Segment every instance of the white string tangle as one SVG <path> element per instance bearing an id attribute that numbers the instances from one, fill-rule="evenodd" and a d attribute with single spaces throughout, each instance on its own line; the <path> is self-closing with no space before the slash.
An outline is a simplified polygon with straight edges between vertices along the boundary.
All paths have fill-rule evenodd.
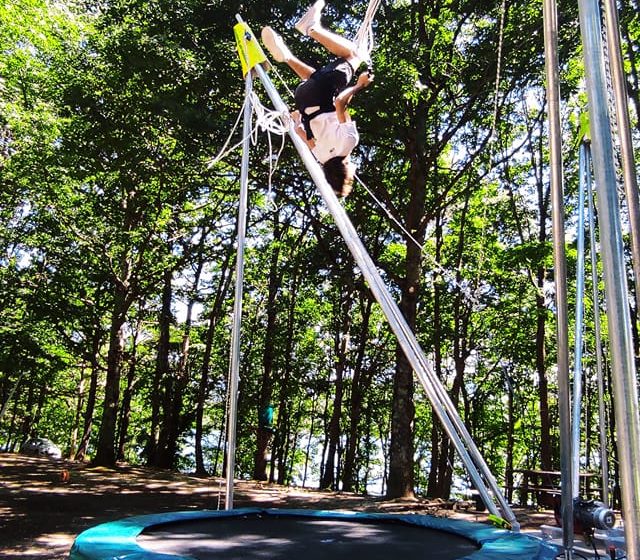
<path id="1" fill-rule="evenodd" d="M 354 39 L 354 43 L 356 44 L 358 51 L 369 65 L 371 65 L 371 54 L 375 45 L 375 40 L 373 30 L 373 22 L 382 0 L 370 0 L 364 17 Z"/>
<path id="2" fill-rule="evenodd" d="M 360 185 L 364 188 L 369 195 L 375 202 L 385 213 L 390 220 L 399 228 L 408 239 L 412 241 L 422 254 L 426 256 L 442 278 L 452 285 L 456 286 L 466 298 L 475 305 L 480 306 L 480 302 L 469 286 L 462 285 L 449 270 L 446 269 L 439 263 L 425 250 L 425 246 L 419 243 L 411 233 L 397 220 L 386 206 L 381 202 L 361 179 L 356 173 L 355 178 Z"/>
<path id="3" fill-rule="evenodd" d="M 261 103 L 257 95 L 252 90 L 251 99 L 253 113 L 256 117 L 256 125 L 255 129 L 256 134 L 258 128 L 267 132 L 268 150 L 268 161 L 269 167 L 267 197 L 268 201 L 272 201 L 272 180 L 276 167 L 285 145 L 286 135 L 289 129 L 290 117 L 288 110 L 286 113 L 268 109 Z M 275 134 L 281 136 L 281 143 L 274 160 L 271 134 Z M 254 145 L 257 143 L 257 134 L 252 140 Z"/>
<path id="4" fill-rule="evenodd" d="M 210 168 L 217 163 L 226 157 L 230 153 L 243 144 L 244 138 L 238 143 L 231 148 L 227 150 L 227 147 L 236 131 L 243 113 L 245 105 L 250 101 L 245 97 L 244 101 L 239 111 L 235 122 L 225 142 L 217 155 L 209 161 L 208 168 Z"/>
<path id="5" fill-rule="evenodd" d="M 243 144 L 244 138 L 230 148 L 228 147 L 237 129 L 246 104 L 250 102 L 252 109 L 252 120 L 255 119 L 255 124 L 251 126 L 248 134 L 253 145 L 257 145 L 259 129 L 267 133 L 268 153 L 267 157 L 269 166 L 267 199 L 272 201 L 272 178 L 285 145 L 285 136 L 289 129 L 290 117 L 288 111 L 282 112 L 266 108 L 262 103 L 255 92 L 251 91 L 242 104 L 235 123 L 227 139 L 218 154 L 210 160 L 208 167 L 210 168 Z M 272 133 L 281 136 L 281 143 L 275 158 L 273 156 Z"/>

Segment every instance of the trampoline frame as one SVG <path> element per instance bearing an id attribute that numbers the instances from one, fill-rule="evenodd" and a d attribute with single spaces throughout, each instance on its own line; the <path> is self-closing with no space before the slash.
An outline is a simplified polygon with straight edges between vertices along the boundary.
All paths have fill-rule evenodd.
<path id="1" fill-rule="evenodd" d="M 442 531 L 469 539 L 481 547 L 473 553 L 456 560 L 553 560 L 560 552 L 559 548 L 538 538 L 497 528 L 486 524 L 424 515 L 337 512 L 318 510 L 246 508 L 222 511 L 206 510 L 173 512 L 136 516 L 98 525 L 83 532 L 75 538 L 68 560 L 193 560 L 187 557 L 150 551 L 143 548 L 137 543 L 137 537 L 148 528 L 180 522 L 222 518 L 250 516 L 292 517 L 319 520 L 402 522 L 407 525 Z"/>

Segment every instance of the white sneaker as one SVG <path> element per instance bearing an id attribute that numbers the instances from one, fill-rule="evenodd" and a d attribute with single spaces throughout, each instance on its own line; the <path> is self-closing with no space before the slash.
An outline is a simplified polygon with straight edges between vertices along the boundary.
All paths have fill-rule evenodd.
<path id="1" fill-rule="evenodd" d="M 320 23 L 321 13 L 325 6 L 325 0 L 317 0 L 298 21 L 295 25 L 295 28 L 304 35 L 308 35 L 308 31 L 311 27 Z"/>
<path id="2" fill-rule="evenodd" d="M 264 44 L 273 57 L 278 62 L 286 62 L 293 57 L 289 49 L 284 42 L 281 36 L 274 31 L 271 27 L 267 26 L 262 28 L 261 33 L 261 37 Z"/>

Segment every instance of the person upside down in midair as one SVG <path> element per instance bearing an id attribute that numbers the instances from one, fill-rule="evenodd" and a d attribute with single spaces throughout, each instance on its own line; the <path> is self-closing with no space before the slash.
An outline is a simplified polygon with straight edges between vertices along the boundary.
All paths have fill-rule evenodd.
<path id="1" fill-rule="evenodd" d="M 296 109 L 292 114 L 298 134 L 303 138 L 322 167 L 327 181 L 338 196 L 343 197 L 351 193 L 356 167 L 349 156 L 360 140 L 356 125 L 349 115 L 348 106 L 357 92 L 367 87 L 373 80 L 373 75 L 367 71 L 360 73 L 354 85 L 348 86 L 364 58 L 353 42 L 324 28 L 321 23 L 321 15 L 325 4 L 324 0 L 317 0 L 295 25 L 297 30 L 315 40 L 337 58 L 317 70 L 293 55 L 281 37 L 270 27 L 264 27 L 261 34 L 263 42 L 276 61 L 286 63 L 302 80 L 294 94 Z"/>

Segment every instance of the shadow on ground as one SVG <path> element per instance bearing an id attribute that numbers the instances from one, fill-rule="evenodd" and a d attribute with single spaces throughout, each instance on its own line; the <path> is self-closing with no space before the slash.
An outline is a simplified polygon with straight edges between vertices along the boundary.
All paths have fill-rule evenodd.
<path id="1" fill-rule="evenodd" d="M 91 526 L 133 515 L 201 509 L 222 509 L 224 505 L 224 481 L 216 478 L 200 478 L 164 471 L 125 466 L 115 469 L 93 468 L 81 464 L 30 457 L 18 454 L 0 453 L 0 558 L 7 560 L 54 560 L 67 558 L 68 552 L 76 535 Z M 484 521 L 487 517 L 482 513 L 452 509 L 450 504 L 418 500 L 385 500 L 345 493 L 334 493 L 284 487 L 251 481 L 237 482 L 234 492 L 234 507 L 276 507 L 337 510 L 422 513 Z M 550 521 L 550 512 L 516 511 L 523 528 L 531 528 Z"/>

